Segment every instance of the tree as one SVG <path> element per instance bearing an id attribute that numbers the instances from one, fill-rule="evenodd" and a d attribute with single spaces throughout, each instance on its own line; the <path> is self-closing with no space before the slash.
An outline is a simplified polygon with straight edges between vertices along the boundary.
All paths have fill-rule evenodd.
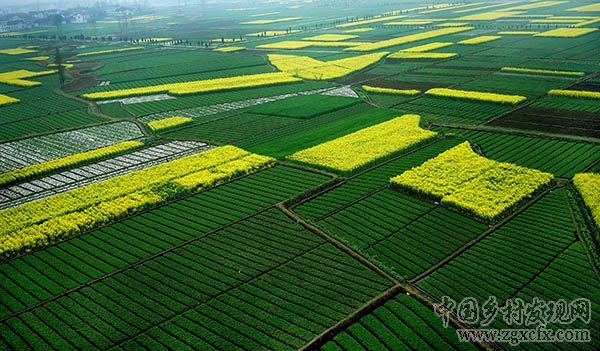
<path id="1" fill-rule="evenodd" d="M 56 32 L 56 36 L 59 37 L 60 35 L 60 27 L 62 23 L 62 15 L 58 14 L 55 14 L 53 17 L 53 23 L 56 27 L 57 31 Z"/>
<path id="2" fill-rule="evenodd" d="M 64 84 L 65 80 L 65 67 L 64 67 L 59 47 L 56 47 L 55 52 L 55 64 L 57 65 L 59 80 L 61 88 Z"/>

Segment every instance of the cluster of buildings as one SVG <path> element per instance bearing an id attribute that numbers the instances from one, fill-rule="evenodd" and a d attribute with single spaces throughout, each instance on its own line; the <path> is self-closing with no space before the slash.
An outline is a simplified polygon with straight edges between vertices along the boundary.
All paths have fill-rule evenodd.
<path id="1" fill-rule="evenodd" d="M 132 17 L 136 11 L 135 8 L 119 6 L 110 6 L 108 7 L 77 7 L 63 10 L 53 9 L 30 11 L 24 12 L 0 13 L 0 33 L 13 32 L 36 28 L 44 26 L 60 24 L 76 23 L 77 24 L 100 20 L 106 17 Z"/>

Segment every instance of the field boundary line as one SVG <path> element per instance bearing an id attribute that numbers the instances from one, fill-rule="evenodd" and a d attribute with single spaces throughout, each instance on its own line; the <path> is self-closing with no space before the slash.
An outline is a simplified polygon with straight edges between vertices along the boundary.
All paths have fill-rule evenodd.
<path id="1" fill-rule="evenodd" d="M 300 351 L 319 350 L 324 344 L 333 339 L 338 334 L 344 331 L 350 326 L 383 305 L 387 302 L 395 297 L 402 292 L 403 288 L 400 284 L 396 284 L 391 287 L 372 299 L 337 322 L 332 326 L 313 338 L 313 339 L 297 350 Z"/>
<path id="2" fill-rule="evenodd" d="M 529 208 L 551 191 L 562 188 L 556 185 L 541 192 L 536 196 L 521 206 L 509 215 L 473 239 L 468 242 L 439 262 L 422 273 L 413 278 L 408 280 L 409 283 L 414 284 L 418 283 L 432 274 L 482 240 L 493 233 Z"/>
<path id="3" fill-rule="evenodd" d="M 573 224 L 575 228 L 575 233 L 578 240 L 581 243 L 587 258 L 590 264 L 592 269 L 598 278 L 600 279 L 600 270 L 597 265 L 597 263 L 592 254 L 592 249 L 588 246 L 588 242 L 584 238 L 580 230 L 580 224 L 587 227 L 588 225 L 586 218 L 581 218 L 583 223 L 580 223 L 576 220 L 573 205 L 578 206 L 578 211 L 587 210 L 587 208 L 581 209 L 577 198 L 571 199 L 569 195 L 571 189 L 567 187 L 564 194 L 567 205 L 569 209 L 569 213 Z M 580 194 L 572 194 L 573 197 L 580 197 Z M 580 217 L 584 217 L 583 213 Z M 576 188 L 572 190 L 577 191 Z M 594 238 L 589 238 L 592 240 Z M 571 202 L 575 202 L 574 204 Z"/>
<path id="4" fill-rule="evenodd" d="M 545 271 L 566 251 L 579 241 L 576 237 L 572 242 L 571 242 L 564 248 L 554 255 L 547 261 L 546 261 L 541 269 L 531 278 L 512 294 L 511 295 L 510 299 L 513 299 L 526 288 L 532 283 Z"/>
<path id="5" fill-rule="evenodd" d="M 542 95 L 527 101 L 527 102 L 508 111 L 492 118 L 481 123 L 478 125 L 487 125 L 492 122 L 513 113 L 530 106 L 534 103 L 539 101 L 544 98 L 548 97 L 547 92 Z M 595 77 L 597 75 L 594 73 L 588 74 L 576 80 L 569 84 L 563 89 L 567 89 L 584 81 Z"/>
<path id="6" fill-rule="evenodd" d="M 394 284 L 398 284 L 401 282 L 361 255 L 338 240 L 332 237 L 304 219 L 296 213 L 288 208 L 282 203 L 278 203 L 275 207 L 282 211 L 284 214 L 313 233 L 323 238 L 353 258 L 369 268 L 376 273 L 392 282 Z"/>
<path id="7" fill-rule="evenodd" d="M 221 184 L 219 184 L 196 191 L 177 198 L 166 201 L 155 206 L 152 206 L 143 210 L 126 216 L 86 231 L 82 232 L 78 234 L 69 236 L 63 239 L 41 247 L 32 248 L 30 251 L 17 254 L 4 259 L 0 259 L 0 265 L 10 261 L 48 248 L 73 239 L 89 233 L 124 221 L 161 208 L 163 207 L 203 193 L 242 179 L 276 167 L 280 163 L 276 162 L 273 167 L 267 167 L 260 169 L 253 173 L 245 174 L 232 178 Z M 268 206 L 271 207 L 276 204 L 272 204 Z M 287 166 L 282 164 L 282 168 Z"/>
<path id="8" fill-rule="evenodd" d="M 347 177 L 337 177 L 341 181 L 334 185 L 297 202 L 293 203 L 287 203 L 286 206 L 289 206 L 291 210 L 311 200 L 337 188 L 351 180 L 371 171 L 375 170 L 392 162 L 428 147 L 446 139 L 444 136 L 440 138 L 436 138 L 432 142 L 426 143 L 413 149 L 409 150 L 405 153 L 401 153 L 365 169 L 355 174 L 353 174 Z M 376 192 L 380 191 L 389 185 L 385 184 L 369 192 L 369 194 L 361 196 L 361 199 L 369 196 Z M 334 213 L 332 212 L 322 216 L 324 218 Z M 347 204 L 341 207 L 345 208 L 349 205 Z M 333 212 L 339 212 L 338 208 Z M 282 163 L 283 165 L 287 165 L 287 163 Z M 351 204 L 357 201 L 355 199 Z"/>
<path id="9" fill-rule="evenodd" d="M 22 314 L 30 311 L 71 293 L 78 291 L 85 287 L 89 286 L 109 278 L 124 271 L 134 268 L 176 250 L 193 243 L 218 232 L 227 229 L 232 226 L 236 225 L 251 218 L 273 209 L 276 205 L 271 205 L 266 208 L 243 217 L 218 228 L 214 229 L 203 234 L 192 238 L 140 260 L 117 269 L 109 273 L 67 290 L 60 293 L 40 302 L 4 317 L 0 318 L 0 323 L 4 323 L 8 319 L 13 318 Z"/>
<path id="10" fill-rule="evenodd" d="M 402 284 L 403 289 L 409 294 L 416 297 L 421 303 L 426 305 L 430 310 L 435 311 L 434 303 L 441 305 L 441 301 L 436 298 L 418 286 L 410 283 L 408 284 Z M 452 326 L 457 329 L 478 329 L 473 326 L 463 323 L 459 320 L 454 311 L 449 310 L 444 307 L 442 307 L 440 312 L 445 313 L 447 316 Z M 471 344 L 478 346 L 488 351 L 503 350 L 501 347 L 493 343 L 486 341 L 482 341 L 478 343 L 471 342 Z"/>
<path id="11" fill-rule="evenodd" d="M 556 140 L 570 142 L 574 142 L 592 144 L 600 144 L 600 138 L 587 137 L 570 135 L 543 133 L 537 134 L 530 131 L 526 131 L 515 129 L 505 128 L 493 126 L 481 125 L 455 125 L 440 123 L 432 123 L 433 126 L 445 128 L 458 129 L 502 134 L 513 135 L 524 137 L 543 139 Z"/>
<path id="12" fill-rule="evenodd" d="M 233 290 L 238 289 L 242 286 L 248 284 L 257 279 L 288 264 L 298 258 L 306 255 L 317 249 L 318 249 L 327 244 L 327 242 L 323 242 L 319 243 L 316 243 L 315 246 L 289 258 L 280 263 L 273 266 L 267 269 L 255 276 L 253 276 L 247 280 L 243 281 L 236 285 L 233 285 L 225 289 L 220 291 L 212 296 L 210 296 L 204 301 L 198 301 L 191 306 L 187 306 L 180 311 L 167 318 L 163 318 L 163 320 L 157 323 L 149 325 L 149 326 L 140 330 L 132 335 L 114 343 L 110 348 L 112 349 L 147 332 L 149 330 L 160 326 L 173 320 L 181 315 L 193 310 L 214 300 L 221 296 L 229 293 Z M 184 343 L 186 342 L 174 336 Z M 268 209 L 274 208 L 272 206 Z M 255 342 L 259 343 L 261 342 L 255 341 Z"/>

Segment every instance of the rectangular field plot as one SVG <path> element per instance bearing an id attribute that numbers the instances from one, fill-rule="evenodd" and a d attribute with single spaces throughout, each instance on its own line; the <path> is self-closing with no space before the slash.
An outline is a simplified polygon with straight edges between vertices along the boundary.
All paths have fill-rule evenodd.
<path id="1" fill-rule="evenodd" d="M 570 246 L 549 263 L 547 267 L 524 288 L 517 293 L 514 298 L 520 298 L 528 302 L 532 301 L 535 297 L 544 299 L 548 301 L 557 301 L 561 299 L 571 301 L 581 298 L 586 298 L 591 301 L 591 316 L 600 313 L 600 295 L 592 293 L 599 290 L 600 284 L 590 265 L 588 258 L 580 242 L 576 242 Z M 580 349 L 600 346 L 600 321 L 592 317 L 589 324 L 579 320 L 575 321 L 569 328 L 588 329 L 592 332 L 592 343 Z M 496 328 L 511 328 L 498 318 L 492 326 Z M 565 328 L 556 322 L 549 325 L 550 329 Z"/>
<path id="2" fill-rule="evenodd" d="M 220 92 L 181 97 L 174 99 L 124 105 L 124 109 L 132 115 L 143 116 L 140 120 L 145 123 L 151 120 L 177 115 L 195 118 L 208 116 L 223 112 L 239 110 L 253 106 L 268 103 L 274 101 L 291 98 L 300 94 L 317 94 L 332 88 L 329 82 L 301 82 L 287 84 L 279 86 L 236 90 L 228 92 Z"/>
<path id="3" fill-rule="evenodd" d="M 457 100 L 448 98 L 424 96 L 417 99 L 404 103 L 395 106 L 395 108 L 408 113 L 413 113 L 420 114 L 424 120 L 440 123 L 471 125 L 477 125 L 510 111 L 514 107 L 507 105 L 474 101 Z"/>
<path id="4" fill-rule="evenodd" d="M 31 342 L 37 347 L 93 349 L 105 349 L 115 346 L 135 350 L 146 347 L 213 349 L 269 349 L 288 350 L 297 349 L 390 286 L 389 282 L 324 240 L 293 222 L 277 210 L 272 209 L 175 249 L 60 296 L 25 312 L 4 320 L 0 326 L 3 341 L 10 347 L 18 349 Z"/>
<path id="5" fill-rule="evenodd" d="M 573 111 L 573 115 L 577 116 L 577 112 L 592 113 L 597 115 L 600 114 L 600 102 L 596 99 L 586 99 L 571 97 L 549 96 L 535 102 L 531 106 L 533 107 L 557 110 Z"/>
<path id="6" fill-rule="evenodd" d="M 271 133 L 290 124 L 298 123 L 299 119 L 293 118 L 253 114 L 247 113 L 243 113 L 227 117 L 219 118 L 209 122 L 196 125 L 165 134 L 165 137 L 173 139 L 200 140 L 221 144 L 237 144 L 249 138 L 257 138 L 263 135 Z"/>
<path id="7" fill-rule="evenodd" d="M 334 336 L 332 340 L 321 346 L 320 351 L 399 350 L 478 350 L 473 344 L 458 341 L 455 331 L 452 327 L 444 328 L 441 319 L 414 297 L 399 294 L 392 299 L 351 325 L 341 332 Z"/>
<path id="8" fill-rule="evenodd" d="M 309 118 L 344 108 L 361 102 L 361 100 L 353 98 L 335 96 L 319 95 L 305 95 L 253 107 L 247 112 L 265 115 L 270 115 L 294 118 Z"/>
<path id="9" fill-rule="evenodd" d="M 597 160 L 597 156 L 600 151 L 600 145 L 591 143 L 575 142 L 539 137 L 531 137 L 511 134 L 453 128 L 433 127 L 434 130 L 464 138 L 479 146 L 482 150 L 486 157 L 499 161 L 514 163 L 525 167 L 532 168 L 551 173 L 558 177 L 570 178 L 590 165 Z"/>
<path id="10" fill-rule="evenodd" d="M 458 301 L 469 295 L 483 302 L 490 296 L 496 296 L 501 302 L 512 297 L 531 282 L 537 276 L 544 271 L 549 262 L 573 244 L 576 240 L 574 224 L 571 219 L 564 191 L 560 188 L 548 194 L 507 223 L 438 270 L 417 284 L 422 288 L 438 298 L 447 295 Z"/>
<path id="11" fill-rule="evenodd" d="M 423 272 L 487 229 L 486 225 L 443 208 L 388 189 L 384 189 L 315 223 L 326 232 L 358 249 L 374 261 L 381 263 L 384 268 L 407 279 Z"/>
<path id="12" fill-rule="evenodd" d="M 130 122 L 119 122 L 101 126 L 60 133 L 18 141 L 6 143 L 0 145 L 0 154 L 2 158 L 0 162 L 0 172 L 4 172 L 76 153 L 82 152 L 127 140 L 141 138 L 143 135 L 135 124 Z"/>
<path id="13" fill-rule="evenodd" d="M 250 216 L 288 198 L 326 182 L 327 177 L 288 167 L 277 166 L 178 201 L 57 244 L 46 249 L 21 256 L 0 265 L 0 273 L 3 277 L 2 293 L 6 298 L 2 300 L 0 319 L 46 300 L 51 297 L 94 280 L 160 253 Z"/>
<path id="14" fill-rule="evenodd" d="M 575 111 L 564 109 L 570 105 L 566 104 L 554 105 L 562 107 L 560 109 L 537 107 L 532 106 L 542 106 L 547 103 L 544 99 L 529 106 L 509 114 L 490 123 L 487 125 L 509 128 L 514 128 L 524 130 L 530 130 L 551 133 L 595 137 L 600 136 L 600 105 L 595 112 Z M 579 104 L 575 107 L 581 110 L 590 105 L 591 104 Z"/>
<path id="15" fill-rule="evenodd" d="M 209 150 L 212 146 L 198 142 L 182 142 L 176 141 L 148 148 L 68 170 L 38 179 L 17 184 L 0 190 L 0 209 L 17 206 L 32 201 L 111 178 L 115 176 L 121 175 L 191 155 L 198 152 Z"/>
<path id="16" fill-rule="evenodd" d="M 311 220 L 318 220 L 335 211 L 351 205 L 355 202 L 375 191 L 387 187 L 391 178 L 436 156 L 446 150 L 459 144 L 462 140 L 455 138 L 447 138 L 392 160 L 372 169 L 368 170 L 353 177 L 341 185 L 296 207 L 295 211 L 302 216 Z"/>

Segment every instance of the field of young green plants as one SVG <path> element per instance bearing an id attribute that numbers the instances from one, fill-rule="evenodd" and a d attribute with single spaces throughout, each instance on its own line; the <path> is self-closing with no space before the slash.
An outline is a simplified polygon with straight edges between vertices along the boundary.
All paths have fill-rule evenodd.
<path id="1" fill-rule="evenodd" d="M 98 1 L 94 10 L 100 17 L 86 23 L 62 22 L 0 33 L 0 350 L 460 350 L 600 350 L 600 4 L 591 0 L 550 1 L 378 2 L 362 0 L 228 1 L 151 1 L 135 3 L 126 14 Z M 527 340 L 527 336 L 541 330 L 558 338 Z"/>

